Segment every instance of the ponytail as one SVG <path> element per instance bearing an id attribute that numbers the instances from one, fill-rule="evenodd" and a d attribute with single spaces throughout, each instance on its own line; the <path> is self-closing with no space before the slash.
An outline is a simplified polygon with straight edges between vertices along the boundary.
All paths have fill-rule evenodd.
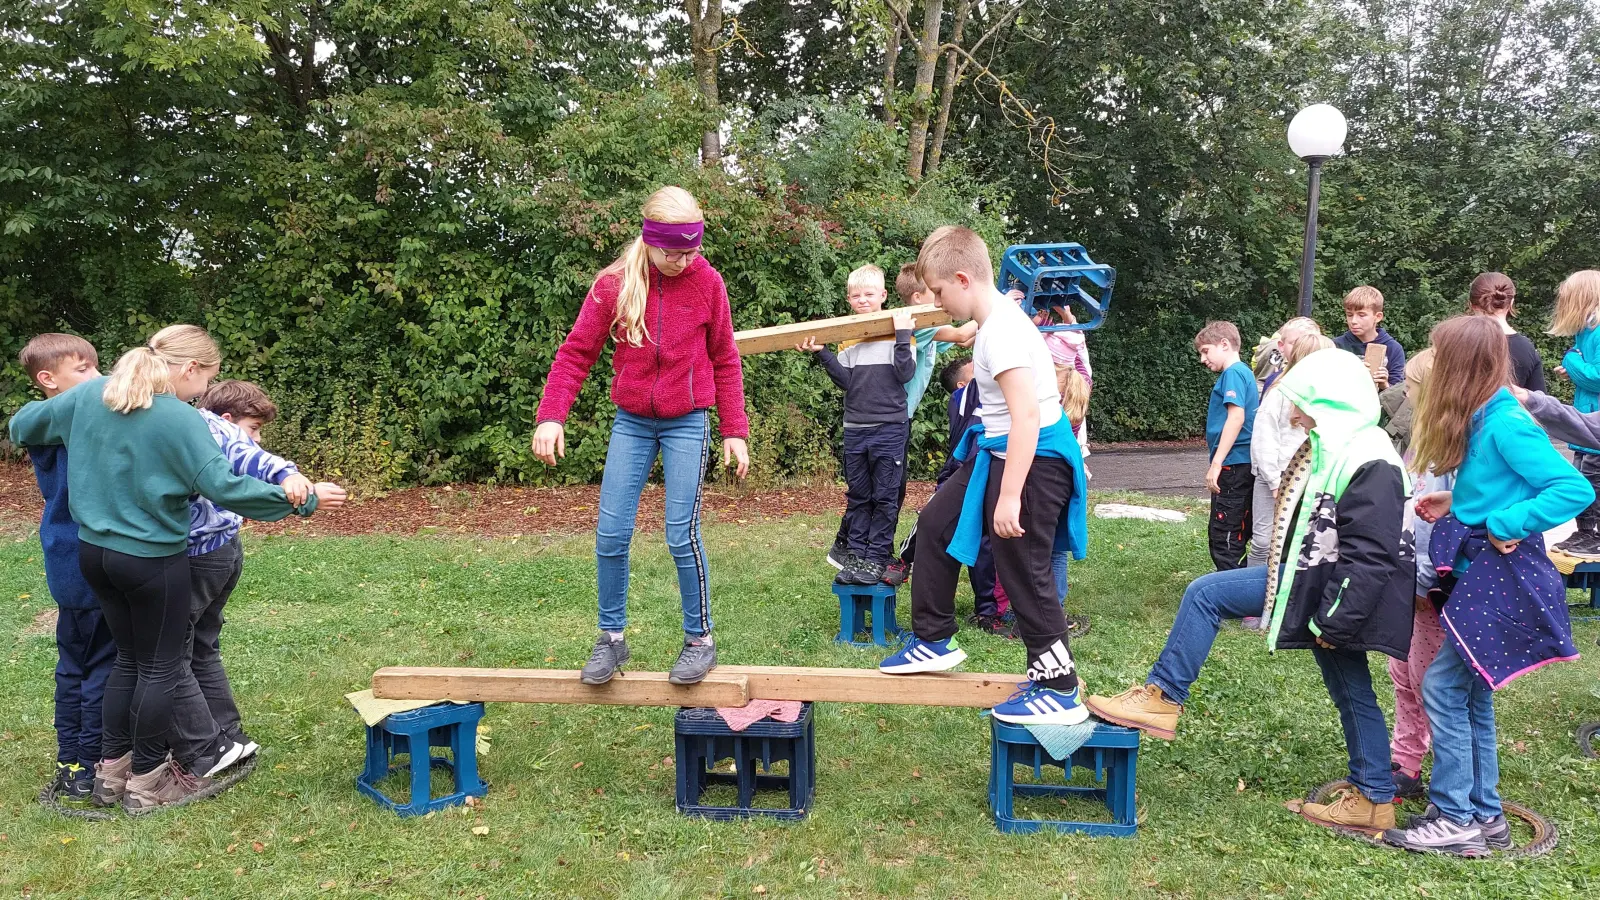
<path id="1" fill-rule="evenodd" d="M 207 368 L 219 366 L 221 359 L 217 346 L 204 329 L 194 325 L 172 325 L 156 333 L 146 345 L 131 349 L 118 360 L 103 390 L 102 399 L 105 405 L 114 412 L 125 414 L 150 407 L 156 394 L 171 393 L 175 389 L 170 366 L 181 366 L 193 361 Z"/>
<path id="2" fill-rule="evenodd" d="M 613 338 L 637 347 L 651 339 L 645 321 L 645 309 L 649 290 L 651 266 L 648 247 L 641 236 L 636 239 L 620 257 L 600 273 L 601 277 L 617 276 L 620 280 L 612 329 Z M 644 219 L 665 223 L 700 223 L 704 221 L 703 212 L 694 197 L 679 186 L 667 186 L 653 193 L 643 205 L 641 212 Z"/>

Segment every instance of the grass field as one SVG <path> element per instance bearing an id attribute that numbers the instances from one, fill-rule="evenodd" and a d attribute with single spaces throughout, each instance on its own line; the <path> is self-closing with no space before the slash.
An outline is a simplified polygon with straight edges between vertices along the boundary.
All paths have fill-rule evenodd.
<path id="1" fill-rule="evenodd" d="M 490 705 L 492 748 L 481 764 L 492 790 L 482 808 L 402 821 L 355 793 L 363 727 L 342 694 L 367 686 L 371 671 L 385 664 L 578 667 L 594 638 L 594 570 L 590 538 L 250 538 L 245 576 L 230 606 L 224 649 L 249 730 L 266 747 L 259 769 L 221 798 L 142 819 L 88 824 L 48 815 L 33 800 L 50 773 L 52 636 L 31 625 L 49 607 L 36 536 L 22 526 L 0 533 L 1 696 L 7 698 L 0 739 L 0 895 L 42 897 L 935 897 L 1105 897 L 1593 897 L 1600 893 L 1600 763 L 1579 756 L 1572 739 L 1577 723 L 1600 718 L 1595 655 L 1527 677 L 1500 696 L 1503 793 L 1537 808 L 1561 827 L 1561 845 L 1545 859 L 1468 862 L 1407 855 L 1362 845 L 1313 827 L 1283 808 L 1283 802 L 1345 772 L 1338 720 L 1307 653 L 1267 654 L 1261 638 L 1225 630 L 1199 682 L 1175 743 L 1145 741 L 1138 778 L 1141 831 L 1135 840 L 1000 836 L 987 815 L 988 729 L 975 710 L 830 704 L 818 707 L 818 791 L 811 817 L 796 825 L 691 821 L 673 811 L 672 709 Z M 775 525 L 707 528 L 722 662 L 870 667 L 877 653 L 833 646 L 838 614 L 821 558 L 835 522 L 798 517 Z M 1161 646 L 1185 583 L 1208 569 L 1200 516 L 1183 525 L 1093 521 L 1090 559 L 1073 566 L 1070 609 L 1092 616 L 1093 632 L 1073 647 L 1091 688 L 1111 693 L 1142 677 Z M 665 670 L 680 640 L 674 571 L 658 534 L 637 541 L 630 637 L 638 670 Z M 1020 645 L 967 632 L 970 671 L 1018 671 Z M 1593 649 L 1597 628 L 1580 624 L 1578 646 Z"/>

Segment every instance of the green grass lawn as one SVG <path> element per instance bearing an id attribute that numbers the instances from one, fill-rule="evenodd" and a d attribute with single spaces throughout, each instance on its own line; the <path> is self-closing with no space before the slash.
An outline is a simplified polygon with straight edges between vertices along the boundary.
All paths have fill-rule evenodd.
<path id="1" fill-rule="evenodd" d="M 987 726 L 975 710 L 832 704 L 817 707 L 818 783 L 815 807 L 802 824 L 718 823 L 681 818 L 674 809 L 672 709 L 491 704 L 492 750 L 480 763 L 492 787 L 482 808 L 402 821 L 354 792 L 363 750 L 362 724 L 343 699 L 383 664 L 579 667 L 593 641 L 595 580 L 590 538 L 250 538 L 244 578 L 230 606 L 224 649 L 249 730 L 265 747 L 262 765 L 240 786 L 214 800 L 141 819 L 92 824 L 52 817 L 33 800 L 50 773 L 53 637 L 28 628 L 49 605 L 36 536 L 18 528 L 0 534 L 0 621 L 6 649 L 0 675 L 0 894 L 39 897 L 747 897 L 1442 897 L 1594 897 L 1600 890 L 1600 765 L 1575 751 L 1574 726 L 1600 716 L 1594 655 L 1522 679 L 1500 697 L 1503 794 L 1538 808 L 1561 827 L 1561 846 L 1545 859 L 1467 862 L 1405 855 L 1338 838 L 1283 809 L 1283 802 L 1346 770 L 1338 719 L 1307 653 L 1267 654 L 1261 638 L 1225 629 L 1199 682 L 1176 743 L 1144 742 L 1138 779 L 1141 832 L 1131 840 L 999 835 L 989 819 Z M 871 667 L 877 651 L 836 647 L 837 611 L 822 558 L 835 522 L 800 518 L 775 525 L 707 528 L 721 660 L 725 663 Z M 1111 693 L 1143 676 L 1160 648 L 1185 583 L 1208 569 L 1201 515 L 1186 525 L 1093 521 L 1090 559 L 1073 565 L 1070 609 L 1093 617 L 1093 632 L 1073 648 L 1092 688 Z M 674 571 L 658 533 L 637 541 L 630 637 L 638 670 L 667 669 L 681 637 Z M 1019 644 L 968 632 L 969 671 L 1019 671 Z M 1579 624 L 1578 646 L 1592 651 L 1598 629 Z M 1381 697 L 1389 692 L 1380 659 L 1373 658 Z"/>

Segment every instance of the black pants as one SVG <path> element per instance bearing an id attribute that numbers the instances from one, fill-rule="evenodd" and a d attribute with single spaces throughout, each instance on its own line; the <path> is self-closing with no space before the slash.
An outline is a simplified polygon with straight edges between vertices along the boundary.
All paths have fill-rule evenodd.
<path id="1" fill-rule="evenodd" d="M 102 759 L 102 720 L 105 689 L 116 660 L 116 646 L 100 609 L 75 609 L 61 608 L 59 612 L 56 630 L 58 661 L 55 673 L 55 725 L 58 741 L 58 761 L 67 764 L 76 763 L 90 769 Z"/>
<path id="2" fill-rule="evenodd" d="M 894 536 L 905 488 L 905 456 L 909 433 L 909 422 L 864 428 L 846 428 L 844 432 L 844 469 L 847 486 L 847 503 L 845 520 L 849 550 L 869 561 L 886 564 L 892 556 Z"/>
<path id="3" fill-rule="evenodd" d="M 1025 533 L 1021 538 L 1003 539 L 992 536 L 992 519 L 1007 461 L 994 458 L 985 492 L 983 530 L 990 538 L 995 569 L 1010 595 L 1019 634 L 1027 650 L 1027 679 L 1063 691 L 1075 689 L 1079 679 L 1068 648 L 1066 620 L 1057 593 L 1051 558 L 1061 512 L 1072 496 L 1072 470 L 1064 460 L 1041 457 L 1034 459 L 1022 491 L 1020 523 Z M 970 460 L 940 488 L 918 517 L 916 577 L 912 581 L 913 630 L 923 640 L 942 640 L 956 633 L 954 597 L 961 564 L 946 550 L 955 531 L 974 463 Z"/>
<path id="4" fill-rule="evenodd" d="M 909 422 L 906 431 L 906 449 L 902 459 L 906 463 L 901 466 L 901 477 L 896 510 L 903 509 L 908 484 L 910 440 Z M 836 535 L 834 544 L 848 544 L 849 535 L 848 518 L 842 516 Z M 907 539 L 901 546 L 898 552 L 899 558 L 909 565 L 912 561 L 914 553 L 911 549 L 912 536 L 908 535 Z"/>
<path id="5" fill-rule="evenodd" d="M 1575 465 L 1579 473 L 1583 475 L 1597 491 L 1597 500 L 1575 518 L 1578 532 L 1600 532 L 1600 455 L 1578 452 L 1574 456 Z"/>
<path id="6" fill-rule="evenodd" d="M 102 754 L 109 759 L 133 751 L 132 773 L 144 775 L 159 766 L 178 739 L 174 723 L 174 707 L 204 702 L 189 666 L 191 576 L 188 557 L 184 554 L 155 558 L 137 557 L 85 543 L 80 544 L 80 569 L 101 603 L 105 621 L 117 645 L 117 659 L 104 693 Z"/>
<path id="7" fill-rule="evenodd" d="M 1252 506 L 1254 479 L 1249 463 L 1223 466 L 1219 478 L 1220 493 L 1212 494 L 1208 530 L 1210 553 L 1217 571 L 1226 571 L 1244 567 L 1247 553 L 1246 546 L 1252 530 Z"/>
<path id="8" fill-rule="evenodd" d="M 215 741 L 219 731 L 234 740 L 242 738 L 241 718 L 220 656 L 220 632 L 224 623 L 223 608 L 241 576 L 243 556 L 240 541 L 236 538 L 218 549 L 189 559 L 191 579 L 190 625 L 192 634 L 190 668 L 203 699 L 203 704 L 178 708 L 174 714 L 180 742 L 176 755 L 183 761 L 192 761 Z"/>

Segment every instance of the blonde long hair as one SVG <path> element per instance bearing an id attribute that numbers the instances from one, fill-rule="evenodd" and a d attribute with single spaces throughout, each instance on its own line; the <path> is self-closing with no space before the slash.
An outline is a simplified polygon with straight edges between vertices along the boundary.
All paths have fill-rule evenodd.
<path id="1" fill-rule="evenodd" d="M 219 366 L 221 359 L 217 345 L 205 330 L 199 326 L 179 324 L 160 329 L 146 344 L 127 351 L 117 362 L 103 390 L 102 400 L 111 411 L 125 414 L 151 407 L 155 395 L 174 391 L 170 366 L 182 366 L 193 360 L 206 368 Z"/>
<path id="2" fill-rule="evenodd" d="M 650 338 L 644 319 L 649 286 L 650 261 L 648 245 L 638 236 L 621 256 L 600 273 L 600 277 L 619 276 L 621 281 L 616 303 L 616 312 L 612 328 L 614 338 L 638 347 Z M 667 186 L 650 195 L 641 208 L 642 217 L 656 221 L 675 224 L 703 222 L 703 211 L 693 196 L 679 186 Z"/>
<path id="3" fill-rule="evenodd" d="M 1547 333 L 1557 336 L 1572 336 L 1596 325 L 1600 318 L 1600 270 L 1580 270 L 1568 276 L 1558 288 L 1555 308 L 1551 326 Z"/>
<path id="4" fill-rule="evenodd" d="M 1465 459 L 1472 416 L 1501 388 L 1509 384 L 1511 369 L 1507 339 L 1498 322 L 1487 316 L 1455 316 L 1436 325 L 1430 338 L 1434 353 L 1433 368 L 1421 385 L 1414 415 L 1412 472 L 1454 473 Z"/>

